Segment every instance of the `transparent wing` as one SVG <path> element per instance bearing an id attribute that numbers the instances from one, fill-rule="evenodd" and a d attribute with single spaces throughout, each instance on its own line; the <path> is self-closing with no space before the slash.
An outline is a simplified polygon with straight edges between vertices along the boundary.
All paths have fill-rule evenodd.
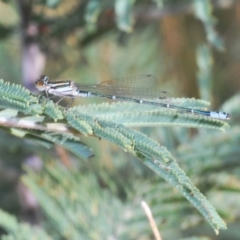
<path id="1" fill-rule="evenodd" d="M 165 99 L 173 97 L 168 92 L 164 91 L 160 91 L 156 89 L 156 87 L 157 81 L 155 77 L 149 74 L 142 74 L 144 75 L 139 75 L 108 81 L 101 82 L 96 84 L 78 85 L 79 89 L 80 90 L 99 94 L 108 95 L 112 95 L 132 98 L 139 99 L 145 99 L 143 98 L 152 99 Z"/>

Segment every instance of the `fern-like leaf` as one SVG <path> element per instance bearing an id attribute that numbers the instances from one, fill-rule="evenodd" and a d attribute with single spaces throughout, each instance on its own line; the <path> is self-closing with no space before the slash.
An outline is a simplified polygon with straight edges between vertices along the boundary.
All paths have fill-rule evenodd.
<path id="1" fill-rule="evenodd" d="M 17 222 L 16 218 L 5 212 L 1 210 L 0 211 L 0 226 L 6 230 L 9 234 L 7 235 L 2 236 L 1 239 L 8 240 L 20 239 L 23 240 L 29 240 L 29 236 L 34 236 L 34 239 L 39 240 L 45 239 L 48 240 L 52 240 L 53 238 L 48 235 L 44 230 L 38 227 L 34 227 L 27 224 L 19 223 Z"/>
<path id="2" fill-rule="evenodd" d="M 118 123 L 123 124 L 130 127 L 142 127 L 146 126 L 150 127 L 163 126 L 170 126 L 191 127 L 208 128 L 224 130 L 225 128 L 229 126 L 226 122 L 211 118 L 200 115 L 185 113 L 181 113 L 178 111 L 171 109 L 167 109 L 159 107 L 149 105 L 130 103 L 118 103 L 120 102 L 111 104 L 105 103 L 96 105 L 95 104 L 88 106 L 79 106 L 71 108 L 71 112 L 76 112 L 89 115 L 96 118 L 100 117 L 107 120 Z M 181 101 L 179 99 L 175 100 L 183 107 L 190 107 L 198 106 L 198 109 L 205 109 L 206 102 L 192 99 L 186 99 Z"/>
<path id="3" fill-rule="evenodd" d="M 59 144 L 73 152 L 83 159 L 91 157 L 93 153 L 79 140 L 79 135 L 92 136 L 105 139 L 116 144 L 140 159 L 150 168 L 173 186 L 178 189 L 180 193 L 200 211 L 216 232 L 220 229 L 225 229 L 226 225 L 212 206 L 193 184 L 176 162 L 176 161 L 167 149 L 140 132 L 127 127 L 130 125 L 137 126 L 137 124 L 148 126 L 159 125 L 197 127 L 223 129 L 228 125 L 222 121 L 201 116 L 178 112 L 174 110 L 161 108 L 157 109 L 152 106 L 148 106 L 139 104 L 121 103 L 94 105 L 86 107 L 75 107 L 67 109 L 57 106 L 49 99 L 40 102 L 40 99 L 33 96 L 26 90 L 19 86 L 7 84 L 0 82 L 4 88 L 1 90 L 4 94 L 0 98 L 0 107 L 5 108 L 11 108 L 16 110 L 15 112 L 3 111 L 0 116 L 0 122 L 5 128 L 10 127 L 12 133 L 20 137 L 28 137 L 49 143 L 54 143 Z M 173 99 L 170 101 L 178 101 L 180 106 L 206 108 L 206 102 L 192 99 Z M 41 113 L 41 116 L 35 116 L 36 113 Z M 61 121 L 58 123 L 52 122 L 52 118 L 55 121 Z M 21 111 L 27 115 L 22 117 Z M 16 95 L 12 93 L 16 90 Z"/>

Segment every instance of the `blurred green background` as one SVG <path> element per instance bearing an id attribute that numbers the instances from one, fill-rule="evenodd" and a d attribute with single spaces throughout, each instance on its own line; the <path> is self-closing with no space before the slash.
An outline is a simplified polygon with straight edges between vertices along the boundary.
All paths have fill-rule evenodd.
<path id="1" fill-rule="evenodd" d="M 157 77 L 159 89 L 167 91 L 174 97 L 200 98 L 211 102 L 211 110 L 223 109 L 231 114 L 230 127 L 226 132 L 199 130 L 187 128 L 144 128 L 140 130 L 164 146 L 176 157 L 179 164 L 197 186 L 207 197 L 228 225 L 228 230 L 222 231 L 217 237 L 204 219 L 179 193 L 144 166 L 141 162 L 105 140 L 83 137 L 83 141 L 92 148 L 95 155 L 87 164 L 60 147 L 48 150 L 33 143 L 9 135 L 0 130 L 0 208 L 19 219 L 19 227 L 16 231 L 22 234 L 20 239 L 33 239 L 34 234 L 43 239 L 75 239 L 155 239 L 140 203 L 142 199 L 148 203 L 152 211 L 163 239 L 240 239 L 239 223 L 240 217 L 240 144 L 240 130 L 239 126 L 240 112 L 239 78 L 240 68 L 240 2 L 232 0 L 225 1 L 189 0 L 141 0 L 137 1 L 117 0 L 113 1 L 107 0 L 34 0 L 0 1 L 0 77 L 6 81 L 22 84 L 35 93 L 34 83 L 41 74 L 46 74 L 52 79 L 70 79 L 80 83 L 92 83 L 146 73 Z M 74 104 L 87 104 L 104 101 L 100 99 L 77 99 Z M 1 217 L 2 234 L 12 234 L 2 223 L 9 220 L 9 215 Z M 29 224 L 25 229 L 20 223 L 24 222 L 39 227 L 40 234 L 33 231 Z"/>

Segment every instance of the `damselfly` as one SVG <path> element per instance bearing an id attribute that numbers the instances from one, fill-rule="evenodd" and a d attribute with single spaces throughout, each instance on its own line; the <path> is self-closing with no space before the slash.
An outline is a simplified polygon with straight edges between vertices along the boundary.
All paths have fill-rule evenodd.
<path id="1" fill-rule="evenodd" d="M 181 111 L 202 115 L 217 119 L 225 120 L 229 120 L 231 116 L 225 112 L 210 111 L 206 111 L 175 105 L 167 101 L 167 92 L 161 91 L 153 90 L 150 86 L 155 84 L 156 80 L 154 76 L 147 74 L 145 74 L 112 81 L 108 81 L 100 83 L 80 85 L 77 86 L 74 82 L 70 80 L 62 81 L 51 81 L 48 76 L 43 75 L 37 80 L 35 84 L 36 88 L 40 91 L 45 91 L 47 96 L 50 94 L 56 96 L 63 98 L 68 97 L 74 98 L 78 96 L 81 97 L 101 97 L 110 99 L 115 100 L 125 101 L 129 101 L 141 104 L 146 104 L 158 106 L 165 108 L 175 109 Z M 166 100 L 162 102 L 158 100 Z"/>

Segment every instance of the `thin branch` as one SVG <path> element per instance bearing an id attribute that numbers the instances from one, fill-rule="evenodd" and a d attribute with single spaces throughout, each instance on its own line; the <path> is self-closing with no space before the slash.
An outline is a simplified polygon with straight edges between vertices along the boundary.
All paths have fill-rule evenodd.
<path id="1" fill-rule="evenodd" d="M 147 216 L 152 230 L 154 234 L 156 240 L 162 240 L 161 236 L 159 232 L 155 221 L 152 214 L 151 210 L 145 201 L 141 201 L 141 205 L 145 212 Z"/>

